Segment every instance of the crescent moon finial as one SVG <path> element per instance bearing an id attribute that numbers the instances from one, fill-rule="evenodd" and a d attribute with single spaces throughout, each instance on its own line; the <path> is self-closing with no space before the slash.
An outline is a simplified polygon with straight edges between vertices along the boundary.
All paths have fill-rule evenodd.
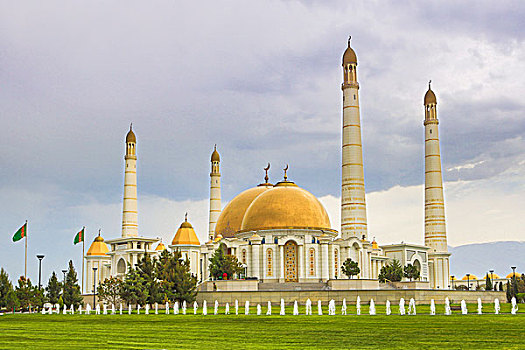
<path id="1" fill-rule="evenodd" d="M 268 175 L 268 171 L 270 168 L 270 164 L 269 161 L 267 167 L 264 168 L 265 172 L 265 184 L 268 184 L 269 179 Z"/>
<path id="2" fill-rule="evenodd" d="M 288 163 L 284 169 L 283 168 L 284 172 L 284 181 L 287 181 L 287 171 L 289 167 Z"/>

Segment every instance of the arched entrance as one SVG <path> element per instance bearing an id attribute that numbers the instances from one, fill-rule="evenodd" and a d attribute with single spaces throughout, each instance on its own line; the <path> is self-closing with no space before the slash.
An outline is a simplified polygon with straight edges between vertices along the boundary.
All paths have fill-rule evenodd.
<path id="1" fill-rule="evenodd" d="M 297 261 L 298 251 L 298 247 L 296 243 L 292 241 L 288 241 L 284 246 L 285 268 L 285 282 L 298 282 L 298 266 Z"/>
<path id="2" fill-rule="evenodd" d="M 126 273 L 126 264 L 123 258 L 120 258 L 120 259 L 117 264 L 117 273 L 121 274 Z"/>

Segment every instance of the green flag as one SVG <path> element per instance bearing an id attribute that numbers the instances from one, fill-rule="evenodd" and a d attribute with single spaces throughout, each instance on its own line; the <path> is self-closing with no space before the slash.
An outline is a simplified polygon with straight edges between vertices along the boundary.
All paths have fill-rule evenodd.
<path id="1" fill-rule="evenodd" d="M 76 235 L 74 239 L 74 244 L 76 244 L 84 241 L 84 228 L 82 228 L 82 230 L 76 234 Z"/>
<path id="2" fill-rule="evenodd" d="M 26 223 L 14 234 L 13 238 L 13 242 L 16 242 L 27 236 L 27 223 Z"/>

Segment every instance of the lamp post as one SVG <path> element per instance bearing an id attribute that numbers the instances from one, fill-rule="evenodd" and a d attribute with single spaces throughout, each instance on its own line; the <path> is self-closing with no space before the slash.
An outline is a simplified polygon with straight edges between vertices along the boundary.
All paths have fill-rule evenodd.
<path id="1" fill-rule="evenodd" d="M 517 266 L 512 266 L 511 268 L 513 271 L 513 279 L 515 282 L 516 277 L 515 273 L 516 267 Z"/>
<path id="2" fill-rule="evenodd" d="M 455 276 L 453 275 L 451 275 L 452 289 L 454 289 L 454 284 Z"/>
<path id="3" fill-rule="evenodd" d="M 65 290 L 66 274 L 67 270 L 62 270 L 63 276 L 63 294 Z"/>
<path id="4" fill-rule="evenodd" d="M 469 273 L 466 274 L 467 278 L 467 289 L 469 292 L 470 288 L 470 285 L 469 281 L 470 275 Z"/>
<path id="5" fill-rule="evenodd" d="M 494 274 L 494 270 L 489 270 L 490 275 L 489 276 L 490 281 L 493 289 L 494 291 L 494 280 L 493 282 L 494 276 L 493 278 Z"/>
<path id="6" fill-rule="evenodd" d="M 41 288 L 41 265 L 42 259 L 46 256 L 42 255 L 36 255 L 36 256 L 39 260 L 39 280 L 38 284 L 40 290 Z"/>
<path id="7" fill-rule="evenodd" d="M 95 307 L 96 301 L 96 275 L 97 267 L 93 267 L 94 276 L 93 283 L 93 307 Z"/>

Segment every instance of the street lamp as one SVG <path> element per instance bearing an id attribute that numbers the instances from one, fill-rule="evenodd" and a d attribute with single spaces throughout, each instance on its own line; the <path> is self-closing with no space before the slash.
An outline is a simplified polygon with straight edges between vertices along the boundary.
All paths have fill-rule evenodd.
<path id="1" fill-rule="evenodd" d="M 97 267 L 93 267 L 94 276 L 93 285 L 93 307 L 95 307 L 96 301 L 96 275 Z"/>
<path id="2" fill-rule="evenodd" d="M 470 290 L 470 286 L 469 282 L 470 274 L 468 273 L 466 274 L 467 278 L 467 288 L 468 292 Z"/>
<path id="3" fill-rule="evenodd" d="M 454 288 L 454 284 L 455 276 L 453 275 L 451 275 L 452 287 L 453 290 Z"/>
<path id="4" fill-rule="evenodd" d="M 42 255 L 36 255 L 36 256 L 39 260 L 39 280 L 38 284 L 40 290 L 41 288 L 41 265 L 42 259 L 46 256 Z"/>
<path id="5" fill-rule="evenodd" d="M 66 275 L 67 271 L 67 270 L 62 270 L 63 276 L 63 294 L 65 290 Z"/>
<path id="6" fill-rule="evenodd" d="M 517 266 L 512 266 L 511 268 L 513 271 L 513 279 L 515 282 L 516 277 L 515 273 L 516 267 Z"/>

